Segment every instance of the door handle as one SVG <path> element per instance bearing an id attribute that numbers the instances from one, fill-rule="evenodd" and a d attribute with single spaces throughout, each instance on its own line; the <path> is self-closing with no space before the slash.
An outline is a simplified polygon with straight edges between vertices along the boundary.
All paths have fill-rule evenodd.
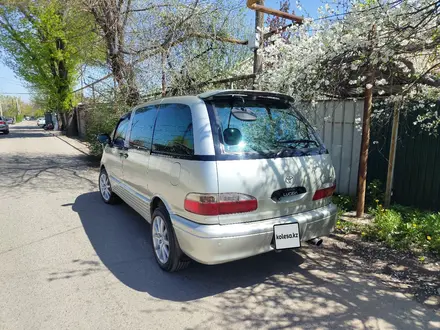
<path id="1" fill-rule="evenodd" d="M 122 156 L 126 158 L 128 157 L 128 153 L 126 153 L 121 152 L 119 153 L 121 157 Z"/>

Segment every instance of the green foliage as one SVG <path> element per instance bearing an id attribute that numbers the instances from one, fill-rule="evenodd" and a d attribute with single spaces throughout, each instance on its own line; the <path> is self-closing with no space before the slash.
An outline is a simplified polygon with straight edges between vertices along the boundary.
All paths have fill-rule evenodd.
<path id="1" fill-rule="evenodd" d="M 105 133 L 110 134 L 114 129 L 118 121 L 122 114 L 126 113 L 130 109 L 124 104 L 126 103 L 121 101 L 117 103 L 97 104 L 95 107 L 88 109 L 87 113 L 86 136 L 86 140 L 89 144 L 90 148 L 92 154 L 98 156 L 102 154 L 102 146 L 97 140 L 97 135 L 101 133 Z"/>
<path id="2" fill-rule="evenodd" d="M 365 238 L 382 241 L 391 247 L 402 249 L 418 249 L 424 251 L 430 251 L 440 254 L 440 213 L 434 213 L 397 205 L 389 209 L 384 209 L 382 204 L 378 203 L 376 207 L 372 211 L 375 217 L 373 224 L 367 228 Z"/>
<path id="3" fill-rule="evenodd" d="M 383 203 L 384 198 L 383 183 L 379 180 L 374 180 L 367 184 L 366 199 L 366 203 L 367 207 L 371 208 L 375 208 L 378 203 Z M 343 212 L 347 212 L 355 210 L 356 206 L 356 197 L 352 196 L 344 195 L 333 195 L 333 203 L 338 206 L 338 210 Z"/>
<path id="4" fill-rule="evenodd" d="M 15 121 L 17 123 L 21 123 L 19 122 L 23 121 L 24 115 L 20 114 L 16 116 Z"/>
<path id="5" fill-rule="evenodd" d="M 16 74 L 27 82 L 38 93 L 40 102 L 47 110 L 63 112 L 68 111 L 72 105 L 72 92 L 77 76 L 78 67 L 85 62 L 89 56 L 86 45 L 92 42 L 94 37 L 91 17 L 81 11 L 68 6 L 72 3 L 59 0 L 19 1 L 11 0 L 0 6 L 0 46 L 4 52 L 3 60 Z"/>
<path id="6" fill-rule="evenodd" d="M 352 211 L 355 207 L 355 198 L 351 196 L 345 195 L 334 195 L 332 199 L 333 203 L 337 205 L 338 206 L 338 210 L 343 212 Z"/>
<path id="7" fill-rule="evenodd" d="M 40 117 L 44 117 L 45 112 L 44 111 L 43 109 L 37 109 L 36 111 L 35 109 L 34 115 L 36 118 Z"/>
<path id="8" fill-rule="evenodd" d="M 366 205 L 374 208 L 377 203 L 383 203 L 384 199 L 384 195 L 383 185 L 381 181 L 376 179 L 368 183 L 367 187 L 366 196 Z"/>

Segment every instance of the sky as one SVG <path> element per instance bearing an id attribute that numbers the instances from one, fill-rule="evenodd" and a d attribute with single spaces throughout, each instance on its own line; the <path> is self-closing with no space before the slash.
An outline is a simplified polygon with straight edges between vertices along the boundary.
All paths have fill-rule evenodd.
<path id="1" fill-rule="evenodd" d="M 28 102 L 30 99 L 30 92 L 25 86 L 27 85 L 23 81 L 16 77 L 12 70 L 6 66 L 0 61 L 0 94 L 16 96 L 20 97 L 23 101 Z M 305 0 L 301 1 L 301 6 L 303 9 L 303 11 L 299 11 L 296 9 L 295 0 L 291 0 L 291 6 L 293 10 L 294 8 L 297 15 L 305 15 L 304 10 L 312 17 L 316 17 L 317 8 L 322 5 L 322 0 Z M 266 0 L 265 3 L 266 6 L 271 7 L 277 9 L 279 8 L 279 0 Z M 253 23 L 253 19 L 256 13 L 250 10 L 249 9 L 247 14 L 249 21 Z"/>

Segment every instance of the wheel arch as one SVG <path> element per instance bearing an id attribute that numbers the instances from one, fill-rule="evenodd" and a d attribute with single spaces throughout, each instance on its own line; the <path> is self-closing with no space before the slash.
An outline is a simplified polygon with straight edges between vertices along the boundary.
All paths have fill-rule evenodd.
<path id="1" fill-rule="evenodd" d="M 171 215 L 172 214 L 170 205 L 166 202 L 164 198 L 158 195 L 156 195 L 151 199 L 150 206 L 150 213 L 151 219 L 155 209 L 156 209 L 162 205 L 165 207 L 169 215 Z"/>

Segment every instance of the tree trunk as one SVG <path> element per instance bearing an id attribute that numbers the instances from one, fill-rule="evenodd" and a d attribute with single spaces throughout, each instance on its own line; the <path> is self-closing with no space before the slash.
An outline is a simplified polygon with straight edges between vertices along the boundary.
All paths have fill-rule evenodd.
<path id="1" fill-rule="evenodd" d="M 263 56 L 261 52 L 263 46 L 264 30 L 263 32 L 264 26 L 264 13 L 260 11 L 255 11 L 255 32 L 256 38 L 258 35 L 259 43 L 258 48 L 254 50 L 254 55 L 253 72 L 255 76 L 253 83 L 253 89 L 259 89 L 258 78 L 262 71 Z M 259 0 L 257 4 L 264 6 L 264 0 Z"/>
<path id="2" fill-rule="evenodd" d="M 362 217 L 364 212 L 365 206 L 366 187 L 367 171 L 368 157 L 370 138 L 370 128 L 371 116 L 372 100 L 373 88 L 365 88 L 364 111 L 363 115 L 362 134 L 362 138 L 360 156 L 358 179 L 357 207 L 356 216 L 358 217 Z"/>
<path id="3" fill-rule="evenodd" d="M 125 21 L 122 11 L 123 8 L 118 6 L 115 1 L 101 1 L 96 3 L 94 7 L 90 9 L 103 33 L 107 49 L 107 62 L 112 72 L 114 78 L 117 84 L 118 91 L 124 96 L 124 100 L 126 104 L 131 106 L 137 104 L 140 99 L 140 94 L 136 83 L 135 76 L 132 64 L 126 62 L 123 52 L 124 46 L 124 37 Z"/>
<path id="4" fill-rule="evenodd" d="M 62 112 L 63 113 L 59 113 L 59 117 L 61 121 L 61 124 L 60 131 L 65 131 L 67 128 L 67 122 L 66 113 Z"/>
<path id="5" fill-rule="evenodd" d="M 368 156 L 370 140 L 370 129 L 371 115 L 373 91 L 373 87 L 375 80 L 375 75 L 376 69 L 372 64 L 369 58 L 367 74 L 364 103 L 364 108 L 362 128 L 362 135 L 360 155 L 359 166 L 358 181 L 357 202 L 356 217 L 362 217 L 364 213 L 365 207 L 366 188 L 367 172 Z M 369 34 L 369 39 L 371 42 L 369 53 L 370 56 L 373 50 L 376 28 L 374 24 Z"/>

